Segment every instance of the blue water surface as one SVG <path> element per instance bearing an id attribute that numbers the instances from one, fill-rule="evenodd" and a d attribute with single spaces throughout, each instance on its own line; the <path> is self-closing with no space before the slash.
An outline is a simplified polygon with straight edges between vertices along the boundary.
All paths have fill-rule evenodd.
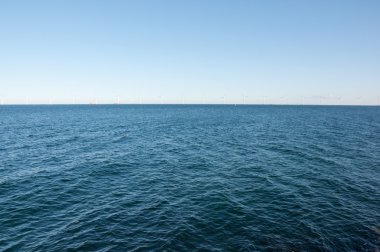
<path id="1" fill-rule="evenodd" d="M 0 106 L 0 251 L 261 251 L 378 251 L 380 247 L 380 107 L 320 106 L 248 106 L 118 105 L 68 106 Z"/>

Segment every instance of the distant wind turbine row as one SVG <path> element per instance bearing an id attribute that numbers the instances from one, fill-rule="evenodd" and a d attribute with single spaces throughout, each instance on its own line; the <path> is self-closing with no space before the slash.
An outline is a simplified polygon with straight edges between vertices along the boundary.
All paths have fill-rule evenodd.
<path id="1" fill-rule="evenodd" d="M 247 95 L 243 95 L 240 99 L 223 96 L 218 99 L 210 99 L 206 100 L 204 96 L 199 99 L 185 99 L 184 95 L 177 99 L 166 99 L 162 96 L 157 96 L 156 98 L 144 99 L 140 95 L 137 99 L 127 98 L 122 98 L 118 95 L 113 101 L 110 99 L 100 99 L 97 97 L 90 99 L 79 99 L 74 97 L 70 100 L 55 100 L 51 97 L 45 100 L 39 99 L 31 99 L 29 96 L 25 97 L 24 101 L 15 99 L 7 99 L 3 97 L 0 97 L 0 105 L 15 104 L 22 104 L 26 105 L 31 104 L 90 104 L 94 105 L 99 104 L 222 104 L 226 105 L 233 104 L 247 105 L 254 104 L 268 104 L 278 105 L 282 104 L 306 105 L 375 105 L 380 106 L 380 96 L 365 100 L 362 96 L 345 98 L 341 96 L 325 96 L 321 95 L 296 97 L 291 98 L 283 96 L 269 98 L 265 96 L 253 98 Z"/>

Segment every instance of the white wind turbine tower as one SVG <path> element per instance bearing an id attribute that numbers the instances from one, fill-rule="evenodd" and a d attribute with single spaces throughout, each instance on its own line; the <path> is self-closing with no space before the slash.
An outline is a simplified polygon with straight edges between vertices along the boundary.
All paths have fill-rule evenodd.
<path id="1" fill-rule="evenodd" d="M 263 98 L 263 104 L 265 105 L 267 102 L 267 97 L 265 95 Z"/>
<path id="2" fill-rule="evenodd" d="M 361 102 L 362 97 L 360 96 L 356 98 L 358 106 Z"/>
<path id="3" fill-rule="evenodd" d="M 342 105 L 342 98 L 343 97 L 339 96 L 337 98 L 338 105 Z"/>

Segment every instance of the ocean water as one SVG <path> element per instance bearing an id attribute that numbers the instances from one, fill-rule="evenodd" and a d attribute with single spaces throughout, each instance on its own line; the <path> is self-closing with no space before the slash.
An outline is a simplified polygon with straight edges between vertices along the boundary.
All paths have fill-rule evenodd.
<path id="1" fill-rule="evenodd" d="M 93 106 L 0 106 L 0 251 L 261 251 L 380 251 L 380 107 L 318 106 L 261 106 L 97 105 Z"/>

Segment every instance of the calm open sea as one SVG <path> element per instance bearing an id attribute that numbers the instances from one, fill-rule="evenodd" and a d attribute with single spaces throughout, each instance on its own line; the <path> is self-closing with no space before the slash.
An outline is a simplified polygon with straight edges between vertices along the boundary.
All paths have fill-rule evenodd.
<path id="1" fill-rule="evenodd" d="M 300 250 L 309 251 L 378 251 L 380 247 L 380 107 L 316 106 L 215 106 L 157 105 L 97 105 L 93 106 L 0 106 L 0 251 L 212 251 Z"/>

